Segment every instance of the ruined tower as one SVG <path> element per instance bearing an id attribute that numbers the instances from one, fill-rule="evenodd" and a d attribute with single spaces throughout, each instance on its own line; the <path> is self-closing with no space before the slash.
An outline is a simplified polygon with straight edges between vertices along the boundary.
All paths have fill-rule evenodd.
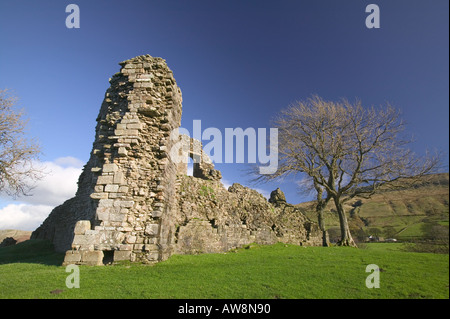
<path id="1" fill-rule="evenodd" d="M 221 174 L 202 150 L 201 142 L 186 136 L 173 136 L 181 124 L 182 102 L 181 92 L 164 59 L 144 55 L 120 62 L 121 69 L 111 79 L 98 115 L 93 146 L 88 163 L 84 167 L 78 181 L 78 189 L 75 197 L 56 207 L 38 229 L 33 232 L 32 239 L 48 239 L 52 241 L 57 251 L 66 251 L 64 264 L 73 264 L 101 265 L 113 261 L 127 260 L 151 263 L 167 259 L 173 253 L 221 252 L 253 242 L 269 244 L 279 241 L 301 244 L 314 244 L 321 241 L 319 229 L 305 217 L 287 206 L 273 206 L 260 193 L 236 184 L 227 191 L 220 182 Z M 172 147 L 182 157 L 191 157 L 194 161 L 194 177 L 186 176 L 187 162 L 173 161 Z M 183 147 L 173 147 L 179 144 Z"/>
<path id="2" fill-rule="evenodd" d="M 177 165 L 168 159 L 168 153 L 173 143 L 170 138 L 171 131 L 180 126 L 182 97 L 172 73 L 163 59 L 147 55 L 137 57 L 120 63 L 122 69 L 110 79 L 110 87 L 106 92 L 97 120 L 95 139 L 89 162 L 85 166 L 79 179 L 77 196 L 56 209 L 56 214 L 48 219 L 63 219 L 56 225 L 49 220 L 33 233 L 34 238 L 55 236 L 54 232 L 65 233 L 63 237 L 53 241 L 58 250 L 68 250 L 65 263 L 101 263 L 106 254 L 115 260 L 146 260 L 155 261 L 164 259 L 170 255 L 171 221 L 172 208 L 175 198 L 175 186 Z"/>

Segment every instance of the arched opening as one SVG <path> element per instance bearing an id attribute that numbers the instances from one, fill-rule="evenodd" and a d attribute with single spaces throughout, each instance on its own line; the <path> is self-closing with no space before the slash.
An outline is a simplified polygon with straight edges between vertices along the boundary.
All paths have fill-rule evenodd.
<path id="1" fill-rule="evenodd" d="M 187 173 L 185 173 L 189 176 L 193 176 L 194 166 L 194 165 L 193 161 L 191 157 L 188 157 L 187 169 Z"/>

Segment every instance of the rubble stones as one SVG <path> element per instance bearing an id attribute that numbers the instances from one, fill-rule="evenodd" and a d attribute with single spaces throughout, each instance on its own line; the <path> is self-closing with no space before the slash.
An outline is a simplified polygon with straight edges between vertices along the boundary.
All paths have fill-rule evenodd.
<path id="1" fill-rule="evenodd" d="M 268 201 L 276 206 L 281 206 L 286 204 L 286 199 L 284 194 L 279 187 L 277 189 L 271 192 L 270 197 Z"/>

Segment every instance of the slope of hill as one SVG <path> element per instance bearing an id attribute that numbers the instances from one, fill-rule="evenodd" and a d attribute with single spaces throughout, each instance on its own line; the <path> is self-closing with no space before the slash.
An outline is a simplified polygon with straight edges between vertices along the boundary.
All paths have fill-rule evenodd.
<path id="1" fill-rule="evenodd" d="M 31 235 L 32 232 L 30 231 L 16 230 L 9 229 L 5 229 L 7 230 L 0 230 L 0 243 L 2 243 L 4 239 L 9 237 L 14 238 L 17 242 L 17 243 L 25 241 L 29 239 Z"/>
<path id="2" fill-rule="evenodd" d="M 415 186 L 407 189 L 385 191 L 375 195 L 368 199 L 353 199 L 346 203 L 346 209 L 349 218 L 349 222 L 353 236 L 361 241 L 369 235 L 387 238 L 395 238 L 399 240 L 421 240 L 430 236 L 430 232 L 440 231 L 435 227 L 447 228 L 447 238 L 448 236 L 449 214 L 449 173 L 443 173 L 428 176 Z M 332 240 L 339 236 L 339 222 L 332 203 L 330 203 L 325 214 L 326 224 Z M 295 205 L 312 220 L 317 220 L 314 210 L 314 201 Z"/>

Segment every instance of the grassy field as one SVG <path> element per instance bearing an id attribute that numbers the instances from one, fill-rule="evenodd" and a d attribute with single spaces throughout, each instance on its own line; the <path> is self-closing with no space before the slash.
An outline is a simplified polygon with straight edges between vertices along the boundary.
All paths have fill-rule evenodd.
<path id="1" fill-rule="evenodd" d="M 150 266 L 126 263 L 112 266 L 94 267 L 80 266 L 80 288 L 67 288 L 65 282 L 68 275 L 64 267 L 60 266 L 63 256 L 52 251 L 50 245 L 44 241 L 28 241 L 15 246 L 0 248 L 0 298 L 195 298 L 261 298 L 265 299 L 282 298 L 426 298 L 449 298 L 449 255 L 422 253 L 403 252 L 400 244 L 369 244 L 363 249 L 344 247 L 304 247 L 280 244 L 269 246 L 260 246 L 254 245 L 225 254 L 179 255 L 172 256 L 169 260 Z M 377 264 L 380 268 L 380 288 L 368 289 L 365 285 L 366 277 L 370 274 L 365 271 L 367 264 Z"/>

